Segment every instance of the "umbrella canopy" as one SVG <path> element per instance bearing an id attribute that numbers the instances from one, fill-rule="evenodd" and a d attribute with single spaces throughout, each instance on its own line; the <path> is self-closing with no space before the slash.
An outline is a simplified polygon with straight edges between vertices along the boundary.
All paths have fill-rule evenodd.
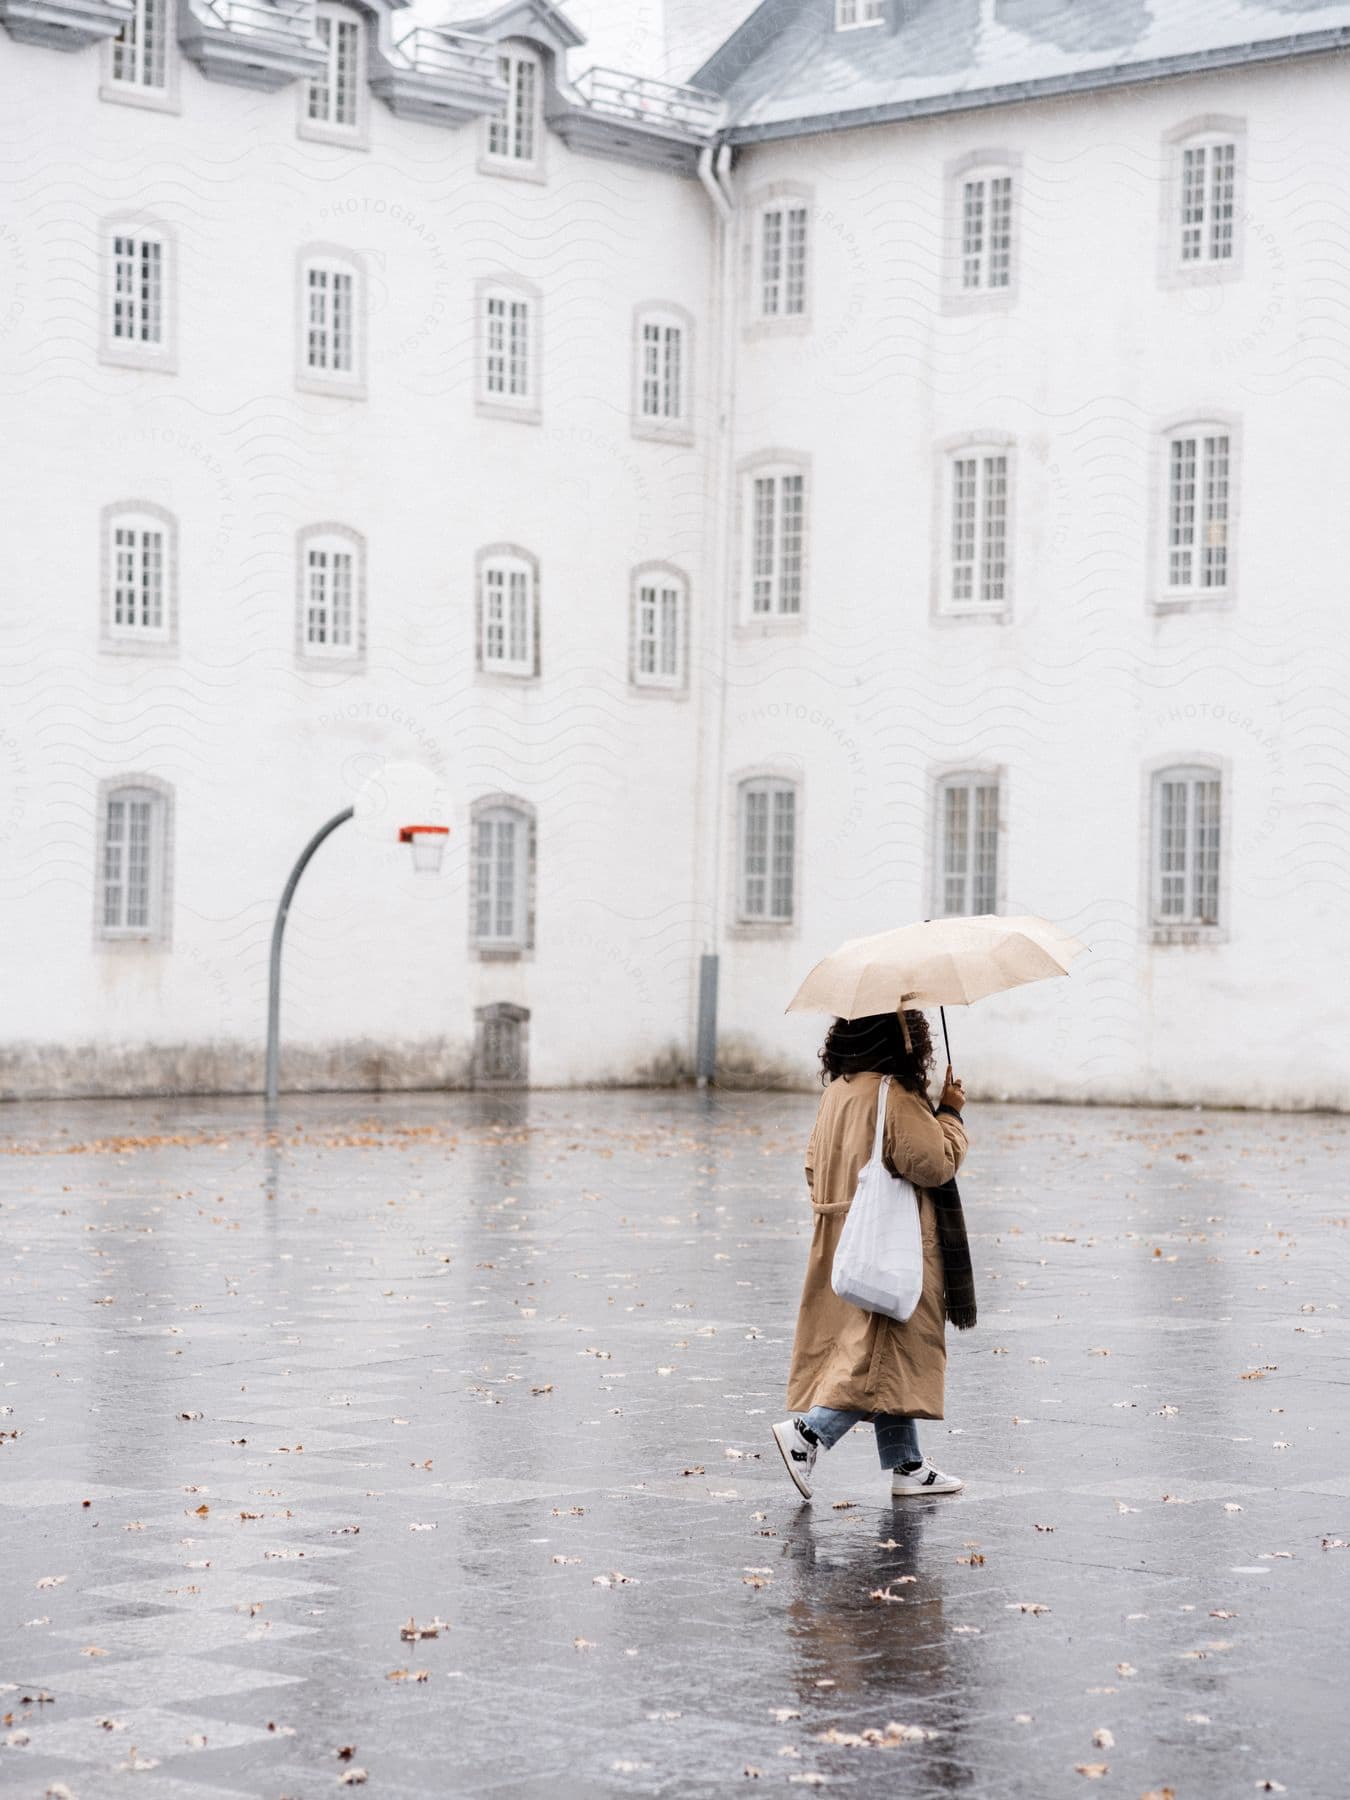
<path id="1" fill-rule="evenodd" d="M 1049 921 L 1035 916 L 1003 917 L 985 915 L 929 920 L 846 942 L 812 969 L 789 1004 L 787 1012 L 824 1012 L 849 1020 L 909 1008 L 970 1004 L 991 994 L 1068 972 L 1069 964 L 1086 946 Z"/>

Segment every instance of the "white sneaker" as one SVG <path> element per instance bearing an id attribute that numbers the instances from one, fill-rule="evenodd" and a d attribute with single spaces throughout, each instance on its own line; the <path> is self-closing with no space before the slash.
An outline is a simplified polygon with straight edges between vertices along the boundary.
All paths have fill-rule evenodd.
<path id="1" fill-rule="evenodd" d="M 892 1498 L 925 1494 L 950 1494 L 961 1490 L 965 1484 L 961 1478 L 942 1472 L 925 1456 L 918 1468 L 908 1473 L 897 1467 L 892 1473 Z"/>
<path id="2" fill-rule="evenodd" d="M 794 1417 L 773 1426 L 773 1434 L 788 1472 L 802 1496 L 809 1499 L 812 1493 L 810 1481 L 820 1445 L 811 1443 L 802 1432 Z"/>

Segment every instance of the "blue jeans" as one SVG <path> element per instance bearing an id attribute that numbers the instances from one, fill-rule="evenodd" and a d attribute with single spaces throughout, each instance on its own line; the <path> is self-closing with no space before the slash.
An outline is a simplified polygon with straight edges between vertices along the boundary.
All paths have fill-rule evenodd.
<path id="1" fill-rule="evenodd" d="M 831 1449 L 856 1424 L 870 1419 L 874 1424 L 879 1458 L 883 1469 L 893 1470 L 905 1463 L 919 1462 L 922 1458 L 915 1419 L 905 1415 L 871 1414 L 814 1406 L 798 1420 L 813 1432 L 824 1450 Z"/>

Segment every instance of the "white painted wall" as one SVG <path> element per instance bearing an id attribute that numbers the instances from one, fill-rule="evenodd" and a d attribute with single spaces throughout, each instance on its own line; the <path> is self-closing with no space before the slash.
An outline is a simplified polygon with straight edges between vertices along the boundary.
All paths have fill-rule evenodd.
<path id="1" fill-rule="evenodd" d="M 476 126 L 451 132 L 373 111 L 367 152 L 298 141 L 294 89 L 269 96 L 206 81 L 184 63 L 176 116 L 98 101 L 98 52 L 65 55 L 0 40 L 16 207 L 0 230 L 0 351 L 22 428 L 0 439 L 12 571 L 0 744 L 5 1087 L 22 1093 L 257 1083 L 271 912 L 298 848 L 382 758 L 422 757 L 444 772 L 459 809 L 446 872 L 434 883 L 339 832 L 307 875 L 289 927 L 284 1022 L 293 1079 L 329 1084 L 457 1079 L 478 1005 L 504 999 L 531 1008 L 531 1077 L 545 1085 L 639 1077 L 671 1047 L 690 1053 L 697 953 L 720 950 L 727 1073 L 809 1082 L 819 1025 L 781 1013 L 803 971 L 839 939 L 930 911 L 931 790 L 938 769 L 989 763 L 1005 770 L 1002 906 L 1056 917 L 1092 946 L 1070 981 L 994 1001 L 952 1020 L 958 1059 L 974 1093 L 1273 1104 L 1350 1105 L 1350 1049 L 1339 973 L 1350 860 L 1345 803 L 1347 650 L 1335 540 L 1350 456 L 1344 431 L 1348 142 L 1335 61 L 1248 70 L 1106 95 L 764 146 L 738 155 L 738 194 L 786 179 L 813 190 L 813 314 L 806 334 L 765 339 L 732 322 L 734 405 L 720 409 L 735 459 L 778 446 L 810 455 L 810 572 L 804 626 L 783 636 L 741 629 L 718 562 L 732 496 L 720 488 L 713 396 L 715 230 L 698 183 L 550 148 L 545 185 L 480 175 Z M 1162 619 L 1150 615 L 1152 447 L 1164 422 L 1218 408 L 1241 417 L 1235 607 Z M 1016 437 L 1013 616 L 1007 624 L 932 621 L 935 444 L 972 429 Z M 1146 768 L 1199 751 L 1225 759 L 1226 941 L 1155 948 L 1144 926 Z M 1243 279 L 1218 289 L 1163 288 L 1157 279 L 1163 134 L 1213 112 L 1246 120 Z M 173 947 L 111 953 L 94 943 L 95 796 L 101 778 L 146 771 L 175 786 Z M 127 496 L 156 500 L 179 516 L 181 653 L 169 662 L 110 656 L 98 649 L 98 509 Z M 130 206 L 174 227 L 180 250 L 178 374 L 132 373 L 97 361 L 97 223 Z M 983 146 L 1019 156 L 1018 299 L 1008 312 L 945 312 L 939 288 L 947 163 Z M 538 946 L 520 965 L 485 964 L 468 953 L 467 803 L 498 789 L 526 797 L 539 812 Z M 295 252 L 317 239 L 360 253 L 371 271 L 369 399 L 353 403 L 295 389 Z M 747 938 L 734 921 L 734 776 L 772 766 L 802 780 L 802 908 L 789 932 Z M 317 673 L 294 660 L 295 531 L 339 520 L 368 538 L 369 651 L 363 674 Z M 472 284 L 506 269 L 545 294 L 543 424 L 481 419 L 472 408 Z M 533 548 L 543 569 L 543 680 L 525 689 L 475 675 L 471 641 L 473 553 L 503 539 Z M 647 443 L 628 432 L 632 306 L 656 298 L 683 304 L 697 321 L 699 438 L 692 450 Z M 627 686 L 628 573 L 653 558 L 686 568 L 694 592 L 694 690 L 687 700 L 634 695 Z"/>
<path id="2" fill-rule="evenodd" d="M 632 692 L 627 679 L 629 570 L 654 558 L 679 564 L 702 596 L 701 453 L 630 435 L 632 308 L 654 298 L 706 312 L 707 201 L 696 181 L 573 154 L 550 136 L 544 185 L 478 173 L 479 132 L 399 120 L 372 99 L 368 151 L 298 140 L 296 88 L 269 95 L 206 80 L 184 60 L 177 115 L 99 101 L 99 51 L 64 54 L 5 41 L 0 52 L 13 175 L 25 194 L 1 241 L 3 346 L 15 428 L 0 440 L 11 574 L 4 763 L 5 1032 L 20 1089 L 173 1081 L 176 1068 L 144 1047 L 197 1045 L 207 1083 L 257 1078 L 239 1059 L 261 1045 L 271 919 L 286 873 L 306 839 L 381 758 L 422 758 L 444 771 L 458 814 L 445 874 L 418 881 L 397 848 L 376 859 L 348 827 L 326 844 L 304 880 L 288 929 L 284 1041 L 348 1069 L 364 1040 L 440 1070 L 470 1041 L 474 1005 L 518 999 L 531 1006 L 532 1075 L 542 1084 L 630 1075 L 687 1035 L 692 887 L 679 846 L 690 841 L 694 701 Z M 93 939 L 96 796 L 100 778 L 147 771 L 173 784 L 177 801 L 172 949 L 107 949 Z M 99 651 L 99 508 L 132 495 L 169 507 L 180 520 L 181 652 L 167 662 Z M 127 207 L 148 212 L 178 233 L 180 356 L 176 375 L 104 367 L 98 360 L 98 221 Z M 537 807 L 540 898 L 536 949 L 518 969 L 468 955 L 467 804 L 502 789 Z M 296 391 L 296 251 L 319 240 L 360 253 L 370 275 L 368 400 Z M 364 674 L 296 664 L 295 531 L 328 519 L 368 538 L 368 660 Z M 477 416 L 473 402 L 473 284 L 506 270 L 543 291 L 543 420 L 537 426 Z M 527 545 L 541 559 L 543 679 L 527 686 L 475 675 L 472 636 L 475 550 L 502 540 Z"/>
<path id="3" fill-rule="evenodd" d="M 801 972 L 842 938 L 931 911 L 932 780 L 939 769 L 990 764 L 1006 770 L 1002 910 L 1043 912 L 1082 934 L 1092 948 L 1069 981 L 987 1003 L 950 1021 L 971 1092 L 1288 1105 L 1350 1102 L 1343 938 L 1350 860 L 1345 793 L 1350 747 L 1341 703 L 1350 663 L 1340 600 L 1339 495 L 1350 480 L 1350 442 L 1338 424 L 1350 361 L 1345 300 L 1349 148 L 1339 66 L 1332 59 L 1170 82 L 1145 89 L 754 147 L 737 159 L 738 194 L 784 179 L 811 185 L 815 209 L 814 311 L 805 337 L 742 337 L 737 364 L 737 455 L 787 446 L 812 455 L 809 599 L 802 629 L 783 637 L 732 629 L 724 792 L 736 771 L 779 760 L 802 770 L 805 819 L 801 923 L 781 938 L 728 944 L 722 1019 L 767 1064 L 810 1056 L 816 1023 L 778 1017 Z M 1218 409 L 1241 419 L 1236 598 L 1232 610 L 1156 618 L 1145 605 L 1158 542 L 1152 507 L 1156 432 L 1177 417 Z M 1226 942 L 1155 948 L 1145 928 L 1145 767 L 1195 752 L 1221 756 L 1227 773 Z M 1012 621 L 933 622 L 935 444 L 972 429 L 1010 432 L 1017 440 Z M 1166 288 L 1157 280 L 1163 135 L 1184 121 L 1212 113 L 1247 121 L 1242 279 L 1216 288 Z M 1020 157 L 1017 300 L 1006 311 L 944 312 L 939 291 L 946 164 L 982 148 Z"/>

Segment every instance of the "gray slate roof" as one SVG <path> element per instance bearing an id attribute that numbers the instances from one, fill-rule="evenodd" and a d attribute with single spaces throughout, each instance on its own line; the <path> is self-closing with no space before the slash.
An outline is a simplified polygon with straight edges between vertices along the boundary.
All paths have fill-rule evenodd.
<path id="1" fill-rule="evenodd" d="M 766 0 L 691 79 L 727 98 L 731 139 L 743 141 L 858 125 L 1179 74 L 1198 68 L 1350 48 L 1350 4 L 1345 0 L 888 0 L 890 15 L 882 25 L 836 32 L 834 0 Z"/>

